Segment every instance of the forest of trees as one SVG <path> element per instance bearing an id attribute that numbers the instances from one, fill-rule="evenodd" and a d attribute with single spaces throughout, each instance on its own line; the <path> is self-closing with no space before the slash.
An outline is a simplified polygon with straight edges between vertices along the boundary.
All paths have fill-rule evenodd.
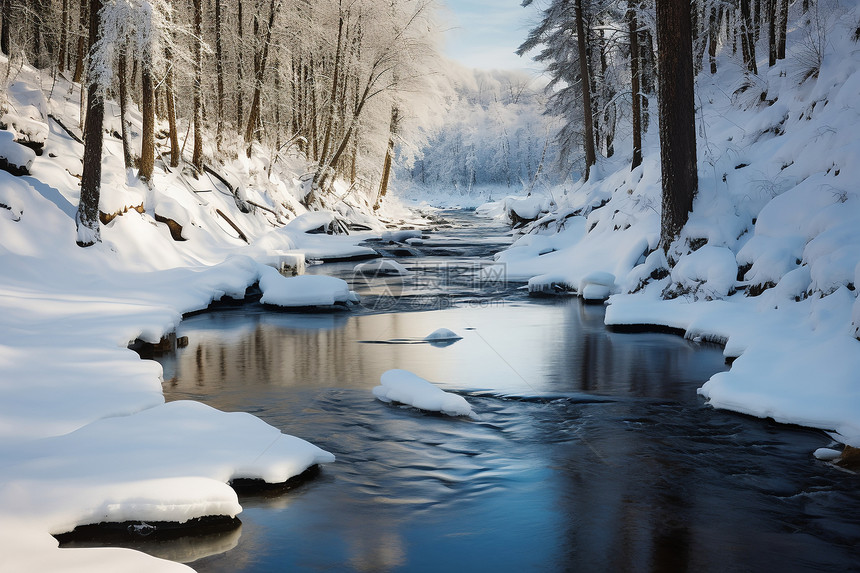
<path id="1" fill-rule="evenodd" d="M 474 187 L 491 185 L 517 190 L 559 182 L 567 174 L 559 172 L 558 148 L 554 137 L 559 125 L 556 117 L 546 113 L 546 97 L 533 76 L 522 71 L 470 70 L 452 66 L 445 73 L 446 82 L 451 84 L 446 100 L 445 121 L 424 128 L 423 148 L 417 151 L 417 159 L 405 165 L 409 170 L 407 174 L 413 184 L 436 189 L 450 189 L 466 193 Z"/>
<path id="2" fill-rule="evenodd" d="M 137 168 L 140 179 L 150 180 L 157 156 L 174 167 L 184 160 L 199 172 L 205 164 L 258 153 L 277 158 L 279 151 L 298 150 L 314 166 L 312 184 L 304 202 L 309 208 L 325 208 L 334 178 L 344 179 L 377 204 L 386 193 L 399 145 L 441 99 L 435 0 L 2 0 L 0 48 L 5 55 L 63 75 L 87 87 L 81 127 L 86 144 L 79 221 L 79 244 L 98 242 L 98 205 L 105 96 L 120 102 L 124 117 L 132 101 L 142 112 L 141 145 L 131 149 L 126 121 L 121 121 L 126 167 Z M 538 21 L 518 50 L 544 65 L 549 82 L 544 103 L 510 77 L 477 98 L 461 90 L 456 96 L 465 122 L 496 136 L 479 149 L 465 140 L 463 126 L 423 135 L 434 140 L 425 158 L 412 140 L 413 177 L 467 187 L 479 182 L 479 172 L 491 168 L 494 175 L 481 182 L 514 184 L 533 181 L 552 156 L 558 173 L 580 173 L 586 181 L 599 156 L 613 157 L 617 141 L 630 141 L 633 170 L 642 162 L 642 135 L 651 124 L 649 109 L 658 107 L 664 175 L 664 247 L 682 227 L 696 191 L 695 121 L 692 77 L 705 68 L 716 74 L 718 49 L 731 51 L 749 74 L 757 74 L 756 46 L 767 45 L 769 66 L 784 58 L 789 11 L 808 12 L 811 0 L 665 0 L 523 0 L 522 5 L 540 9 Z M 553 139 L 545 136 L 550 118 L 559 119 Z"/>
<path id="3" fill-rule="evenodd" d="M 385 193 L 394 144 L 401 130 L 423 107 L 422 102 L 432 90 L 426 84 L 437 61 L 435 7 L 431 0 L 101 0 L 3 0 L 0 50 L 12 60 L 23 58 L 28 63 L 85 84 L 87 98 L 82 119 L 86 151 L 79 223 L 88 229 L 78 236 L 83 245 L 98 240 L 97 214 L 104 97 L 120 101 L 124 114 L 129 101 L 137 104 L 142 114 L 142 145 L 131 150 L 123 121 L 126 165 L 136 167 L 141 179 L 151 178 L 156 152 L 174 167 L 184 158 L 198 171 L 207 163 L 254 152 L 257 144 L 267 154 L 292 148 L 304 153 L 316 167 L 311 192 L 306 199 L 308 206 L 324 206 L 333 178 L 342 177 L 369 195 Z M 166 133 L 156 128 L 157 120 L 170 124 Z M 190 153 L 180 158 L 187 139 Z"/>
<path id="4" fill-rule="evenodd" d="M 662 244 L 666 249 L 686 221 L 696 189 L 695 113 L 692 78 L 706 67 L 711 74 L 717 73 L 718 47 L 734 54 L 748 74 L 758 74 L 756 44 L 767 45 L 770 67 L 786 56 L 786 34 L 790 8 L 806 14 L 813 0 L 803 0 L 791 5 L 785 0 L 545 0 L 524 0 L 523 5 L 540 8 L 539 20 L 518 50 L 519 55 L 532 54 L 535 60 L 543 64 L 550 81 L 548 88 L 548 112 L 563 119 L 556 138 L 562 160 L 574 164 L 586 181 L 599 156 L 612 157 L 616 151 L 617 133 L 631 134 L 631 169 L 637 168 L 642 162 L 642 134 L 649 129 L 649 106 L 657 100 L 663 172 Z"/>

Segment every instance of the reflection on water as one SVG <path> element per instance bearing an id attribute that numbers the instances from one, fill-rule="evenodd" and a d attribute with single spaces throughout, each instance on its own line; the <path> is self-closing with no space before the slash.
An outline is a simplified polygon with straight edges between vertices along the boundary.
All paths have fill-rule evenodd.
<path id="1" fill-rule="evenodd" d="M 182 323 L 181 334 L 189 336 L 189 346 L 163 361 L 167 399 L 197 398 L 221 409 L 251 411 L 286 432 L 308 439 L 337 455 L 338 462 L 324 467 L 319 477 L 279 497 L 241 497 L 243 530 L 235 549 L 193 562 L 198 571 L 358 570 L 462 570 L 705 571 L 851 569 L 860 559 L 860 497 L 856 492 L 856 477 L 811 459 L 810 452 L 829 443 L 823 434 L 712 410 L 694 392 L 712 374 L 724 368 L 721 352 L 669 335 L 612 333 L 603 328 L 603 310 L 571 300 L 458 307 L 447 311 L 382 314 L 273 314 L 256 307 L 193 317 Z M 370 391 L 389 368 L 405 368 L 467 397 L 479 418 L 475 420 L 432 415 L 375 401 Z M 370 344 L 363 342 L 421 338 L 443 326 L 464 337 L 444 349 L 426 344 Z"/>
<path id="2" fill-rule="evenodd" d="M 99 547 L 112 543 L 141 551 L 160 558 L 183 563 L 190 563 L 214 555 L 222 554 L 235 548 L 242 535 L 242 523 L 237 524 L 211 532 L 178 537 L 174 535 L 161 536 L 157 534 L 136 536 L 126 535 L 124 531 L 104 532 L 94 532 L 93 539 L 77 538 L 62 541 L 63 548 L 76 548 Z"/>
<path id="3" fill-rule="evenodd" d="M 573 299 L 557 303 L 502 304 L 489 308 L 467 306 L 438 312 L 353 315 L 346 313 L 311 314 L 270 313 L 258 307 L 193 317 L 183 323 L 182 334 L 189 337 L 189 347 L 162 360 L 167 392 L 195 397 L 223 389 L 253 391 L 268 387 L 369 389 L 378 384 L 381 373 L 392 368 L 405 368 L 445 386 L 464 392 L 481 390 L 522 395 L 581 392 L 698 402 L 693 387 L 724 367 L 719 350 L 704 350 L 672 335 L 611 333 L 603 327 L 603 308 L 580 304 Z M 452 345 L 394 344 L 390 341 L 419 340 L 439 327 L 452 329 L 463 338 Z M 676 378 L 683 375 L 688 382 L 681 385 Z"/>

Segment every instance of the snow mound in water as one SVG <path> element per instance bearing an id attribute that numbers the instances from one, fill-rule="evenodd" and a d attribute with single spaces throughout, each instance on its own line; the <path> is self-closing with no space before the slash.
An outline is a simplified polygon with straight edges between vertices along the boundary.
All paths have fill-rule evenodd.
<path id="1" fill-rule="evenodd" d="M 385 372 L 381 377 L 381 384 L 372 389 L 374 395 L 383 402 L 397 402 L 409 405 L 422 410 L 440 412 L 452 416 L 468 416 L 473 415 L 473 410 L 467 401 L 461 396 L 444 391 L 428 381 L 408 371 L 399 369 L 395 369 Z"/>
<path id="2" fill-rule="evenodd" d="M 358 297 L 354 292 L 350 291 L 346 282 L 338 278 L 321 275 L 304 275 L 288 278 L 283 276 L 271 267 L 264 267 L 261 272 L 260 283 L 260 288 L 263 292 L 261 303 L 287 308 L 344 305 L 350 302 L 358 302 Z"/>
<path id="3" fill-rule="evenodd" d="M 817 459 L 824 461 L 835 461 L 841 457 L 841 451 L 829 448 L 818 448 L 813 452 L 813 456 Z"/>
<path id="4" fill-rule="evenodd" d="M 450 330 L 446 328 L 439 328 L 425 337 L 424 340 L 430 342 L 452 341 L 461 340 L 462 337 Z"/>
<path id="5" fill-rule="evenodd" d="M 583 299 L 587 301 L 602 301 L 607 299 L 615 285 L 615 276 L 611 273 L 601 271 L 597 271 L 588 274 L 580 281 L 580 293 Z"/>

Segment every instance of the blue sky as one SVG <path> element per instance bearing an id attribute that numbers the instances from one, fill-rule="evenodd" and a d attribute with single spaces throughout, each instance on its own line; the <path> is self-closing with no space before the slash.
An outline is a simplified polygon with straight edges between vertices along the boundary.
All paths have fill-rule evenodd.
<path id="1" fill-rule="evenodd" d="M 504 69 L 509 68 L 527 69 L 533 71 L 538 69 L 527 55 L 522 58 L 513 53 L 524 39 L 536 14 L 534 7 L 523 8 L 520 0 L 442 0 L 448 6 L 448 13 L 443 13 L 444 23 L 449 29 L 446 34 L 445 55 L 469 67 L 489 69 L 496 68 Z"/>

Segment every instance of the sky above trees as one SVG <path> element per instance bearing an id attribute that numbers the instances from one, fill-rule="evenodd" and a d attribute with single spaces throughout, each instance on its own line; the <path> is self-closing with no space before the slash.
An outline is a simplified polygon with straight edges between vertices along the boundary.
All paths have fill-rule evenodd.
<path id="1" fill-rule="evenodd" d="M 448 57 L 457 61 L 468 67 L 484 69 L 522 69 L 538 75 L 541 69 L 527 56 L 519 57 L 514 53 L 524 39 L 535 18 L 535 11 L 521 7 L 521 0 L 443 0 L 448 9 L 442 13 L 444 27 L 446 30 L 444 52 Z"/>

